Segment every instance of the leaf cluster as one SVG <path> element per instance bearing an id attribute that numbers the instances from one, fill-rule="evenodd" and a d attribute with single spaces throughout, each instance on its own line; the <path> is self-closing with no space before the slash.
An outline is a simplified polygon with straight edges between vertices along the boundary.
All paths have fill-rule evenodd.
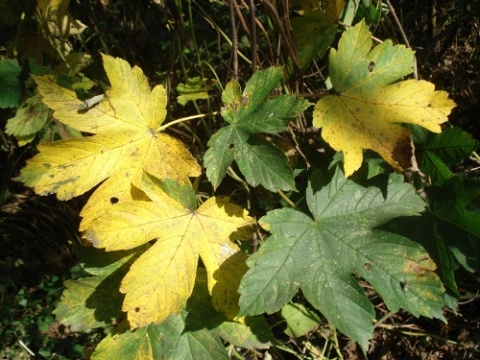
<path id="1" fill-rule="evenodd" d="M 291 79 L 326 53 L 339 32 L 339 20 L 352 23 L 356 14 L 375 22 L 381 12 L 365 5 L 352 11 L 343 1 L 322 1 L 321 7 L 308 1 L 299 1 L 292 27 L 299 40 L 297 54 L 284 61 L 285 67 L 272 66 L 254 72 L 244 84 L 235 77 L 226 83 L 201 76 L 185 77 L 174 88 L 156 84 L 152 89 L 142 69 L 117 56 L 100 55 L 108 85 L 85 76 L 89 55 L 76 53 L 64 61 L 69 74 L 37 68 L 32 74 L 31 95 L 18 108 L 5 129 L 23 145 L 40 138 L 35 156 L 28 160 L 18 179 L 41 195 L 55 194 L 62 201 L 85 195 L 88 199 L 80 214 L 84 245 L 74 247 L 85 276 L 65 281 L 65 290 L 54 314 L 74 332 L 105 328 L 109 332 L 92 353 L 92 359 L 118 357 L 128 359 L 184 358 L 229 359 L 224 342 L 250 350 L 271 348 L 277 342 L 264 316 L 278 313 L 285 319 L 287 336 L 303 336 L 322 321 L 352 339 L 366 352 L 378 318 L 372 296 L 365 290 L 372 287 L 392 313 L 404 310 L 414 315 L 445 320 L 444 307 L 456 308 L 459 295 L 454 274 L 460 266 L 471 272 L 479 271 L 480 249 L 476 200 L 480 197 L 479 182 L 453 170 L 476 150 L 478 143 L 466 131 L 444 125 L 455 103 L 428 82 L 405 78 L 413 72 L 414 52 L 389 40 L 375 46 L 368 25 L 363 19 L 340 33 L 338 45 L 328 52 L 329 95 L 315 88 L 316 104 L 291 91 Z M 73 19 L 62 2 L 52 2 L 44 18 L 52 23 L 46 35 L 59 51 L 63 44 L 61 19 Z M 9 108 L 19 104 L 19 63 L 1 60 L 0 73 L 14 89 L 0 105 Z M 180 104 L 186 116 L 176 118 L 172 103 Z M 415 184 L 407 182 L 401 173 L 413 172 Z M 310 138 L 304 135 L 313 126 L 321 135 Z M 214 19 L 198 8 L 198 12 L 216 26 Z M 192 15 L 179 36 L 196 20 Z M 237 191 L 245 195 L 239 202 L 235 197 Z M 176 103 L 169 95 L 176 88 Z M 79 35 L 86 30 L 77 23 Z"/>

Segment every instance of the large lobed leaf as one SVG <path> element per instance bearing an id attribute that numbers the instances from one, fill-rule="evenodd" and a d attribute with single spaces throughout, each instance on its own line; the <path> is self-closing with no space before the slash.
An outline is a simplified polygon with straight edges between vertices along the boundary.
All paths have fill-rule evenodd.
<path id="1" fill-rule="evenodd" d="M 280 96 L 267 100 L 271 93 L 279 84 L 282 74 L 281 68 L 270 67 L 264 71 L 256 72 L 247 83 L 242 95 L 239 83 L 234 79 L 228 83 L 226 88 L 222 95 L 224 106 L 222 113 L 223 117 L 229 124 L 217 132 L 209 141 L 209 148 L 205 154 L 204 160 L 207 171 L 207 177 L 215 188 L 221 183 L 229 166 L 235 161 L 249 184 L 253 186 L 261 185 L 267 189 L 273 191 L 295 189 L 294 177 L 286 156 L 281 150 L 270 142 L 256 136 L 260 132 L 272 134 L 278 133 L 286 129 L 289 122 L 309 106 L 307 101 L 291 95 Z"/>
<path id="2" fill-rule="evenodd" d="M 199 257 L 201 258 L 208 272 L 208 286 L 215 308 L 225 313 L 227 317 L 232 318 L 238 314 L 238 298 L 237 289 L 241 278 L 246 271 L 245 256 L 231 239 L 247 239 L 251 234 L 252 217 L 247 216 L 246 210 L 232 203 L 225 197 L 210 198 L 197 209 L 188 208 L 174 200 L 161 191 L 155 179 L 145 175 L 142 188 L 152 201 L 132 201 L 117 205 L 93 222 L 86 235 L 96 248 L 104 248 L 108 251 L 131 249 L 155 239 L 153 246 L 138 258 L 122 281 L 120 291 L 126 294 L 123 310 L 128 313 L 128 319 L 132 328 L 141 327 L 153 322 L 160 323 L 172 313 L 177 313 L 185 304 L 193 290 Z"/>
<path id="3" fill-rule="evenodd" d="M 365 22 L 360 23 L 344 32 L 338 46 L 338 51 L 332 48 L 329 58 L 329 70 L 331 82 L 336 94 L 322 98 L 315 106 L 312 125 L 322 129 L 322 136 L 336 151 L 343 151 L 345 173 L 347 177 L 360 168 L 363 158 L 362 149 L 371 149 L 378 153 L 395 169 L 400 171 L 411 166 L 412 149 L 409 130 L 394 123 L 410 123 L 417 124 L 433 132 L 441 132 L 440 124 L 444 123 L 455 104 L 444 91 L 434 91 L 434 84 L 424 81 L 408 80 L 396 82 L 412 72 L 414 52 L 402 45 L 394 45 L 388 40 L 372 49 L 372 37 Z"/>
<path id="4" fill-rule="evenodd" d="M 26 184 L 35 188 L 36 192 L 43 195 L 55 193 L 59 199 L 66 200 L 84 193 L 104 181 L 91 197 L 81 214 L 84 218 L 81 228 L 85 229 L 90 221 L 102 211 L 111 207 L 113 203 L 131 200 L 135 193 L 132 189 L 131 183 L 139 187 L 141 175 L 145 171 L 161 179 L 172 178 L 180 182 L 186 182 L 189 176 L 200 176 L 200 168 L 182 142 L 158 130 L 165 118 L 167 99 L 164 88 L 158 84 L 152 91 L 140 67 L 132 67 L 124 60 L 103 55 L 104 66 L 111 85 L 111 90 L 106 93 L 103 101 L 88 109 L 82 110 L 83 102 L 77 98 L 74 92 L 56 84 L 52 76 L 34 76 L 44 103 L 54 111 L 54 115 L 57 119 L 70 127 L 94 135 L 76 139 L 70 139 L 38 145 L 39 154 L 27 162 L 27 166 L 22 170 L 20 178 Z"/>
<path id="5" fill-rule="evenodd" d="M 240 315 L 275 312 L 290 300 L 300 287 L 308 301 L 323 313 L 330 323 L 360 344 L 365 351 L 373 331 L 372 324 L 374 317 L 373 305 L 369 301 L 353 274 L 363 277 L 380 293 L 388 307 L 395 312 L 401 307 L 417 316 L 421 315 L 443 319 L 442 310 L 442 300 L 443 286 L 434 272 L 435 265 L 421 246 L 399 235 L 374 228 L 398 216 L 417 215 L 426 205 L 410 185 L 403 183 L 401 176 L 391 175 L 384 193 L 377 187 L 363 187 L 348 179 L 338 169 L 330 183 L 318 189 L 319 178 L 311 178 L 307 194 L 307 202 L 314 219 L 296 210 L 287 208 L 271 211 L 261 220 L 269 224 L 271 235 L 260 250 L 248 260 L 249 270 L 242 280 L 240 288 Z"/>

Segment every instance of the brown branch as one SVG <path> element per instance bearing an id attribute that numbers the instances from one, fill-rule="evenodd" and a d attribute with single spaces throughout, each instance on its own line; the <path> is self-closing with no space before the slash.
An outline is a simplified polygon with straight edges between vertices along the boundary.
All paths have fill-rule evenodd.
<path id="1" fill-rule="evenodd" d="M 230 0 L 229 4 L 230 6 L 231 27 L 232 31 L 232 46 L 233 68 L 234 78 L 238 80 L 238 41 L 236 25 L 235 18 L 235 9 L 236 0 Z"/>

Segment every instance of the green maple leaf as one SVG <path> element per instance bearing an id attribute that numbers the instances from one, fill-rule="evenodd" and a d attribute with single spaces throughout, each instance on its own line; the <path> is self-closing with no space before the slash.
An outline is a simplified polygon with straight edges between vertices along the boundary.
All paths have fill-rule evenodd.
<path id="1" fill-rule="evenodd" d="M 215 188 L 221 183 L 229 166 L 235 161 L 249 184 L 253 186 L 261 185 L 267 189 L 273 191 L 295 189 L 294 177 L 284 153 L 272 143 L 255 135 L 261 132 L 271 134 L 275 134 L 285 130 L 290 120 L 294 118 L 310 105 L 307 101 L 291 95 L 280 96 L 267 100 L 273 90 L 278 86 L 282 76 L 282 72 L 280 68 L 271 67 L 266 70 L 255 73 L 247 83 L 242 95 L 239 83 L 235 80 L 230 81 L 222 95 L 224 106 L 222 113 L 223 117 L 229 124 L 217 132 L 209 141 L 209 148 L 205 154 L 204 161 L 207 171 L 207 177 Z"/>
<path id="2" fill-rule="evenodd" d="M 356 341 L 365 351 L 373 331 L 374 309 L 353 274 L 363 277 L 379 292 L 388 307 L 395 312 L 401 307 L 417 316 L 421 315 L 443 319 L 442 310 L 443 287 L 434 271 L 435 265 L 421 246 L 399 235 L 374 228 L 398 216 L 417 215 L 426 206 L 410 185 L 403 183 L 400 175 L 391 175 L 384 193 L 377 187 L 363 187 L 347 179 L 338 168 L 331 182 L 319 189 L 313 184 L 318 184 L 319 179 L 311 179 L 307 194 L 307 203 L 313 218 L 299 211 L 288 208 L 270 211 L 261 221 L 269 224 L 272 235 L 260 250 L 246 262 L 251 268 L 243 277 L 240 287 L 240 316 L 275 312 L 288 302 L 300 287 L 309 302 L 324 314 L 329 323 Z"/>

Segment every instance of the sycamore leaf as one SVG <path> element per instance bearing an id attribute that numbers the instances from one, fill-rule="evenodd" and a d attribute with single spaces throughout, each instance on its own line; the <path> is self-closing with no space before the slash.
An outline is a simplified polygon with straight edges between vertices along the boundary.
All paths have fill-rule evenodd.
<path id="1" fill-rule="evenodd" d="M 200 176 L 200 168 L 182 142 L 158 130 L 165 118 L 167 100 L 164 87 L 157 85 L 152 91 L 140 68 L 136 67 L 131 68 L 127 62 L 121 59 L 103 55 L 104 66 L 112 87 L 101 102 L 92 107 L 82 110 L 83 102 L 77 98 L 74 92 L 56 84 L 51 76 L 34 77 L 45 104 L 55 111 L 54 115 L 58 120 L 71 127 L 83 132 L 94 134 L 83 138 L 63 140 L 38 146 L 39 154 L 27 162 L 27 166 L 22 170 L 20 179 L 41 195 L 56 193 L 59 199 L 66 200 L 84 193 L 103 181 L 102 185 L 91 197 L 85 211 L 81 215 L 89 220 L 103 210 L 110 208 L 113 203 L 132 199 L 132 183 L 139 189 L 143 170 L 161 179 L 168 177 L 183 183 L 187 181 L 189 176 Z"/>
<path id="2" fill-rule="evenodd" d="M 308 301 L 328 319 L 329 323 L 359 343 L 365 351 L 373 332 L 374 309 L 353 274 L 363 277 L 379 292 L 386 304 L 394 312 L 401 307 L 417 316 L 421 315 L 443 319 L 442 308 L 443 286 L 434 272 L 435 265 L 421 246 L 399 235 L 375 228 L 396 217 L 416 215 L 425 208 L 425 204 L 410 185 L 404 183 L 401 175 L 391 175 L 385 190 L 374 186 L 365 188 L 345 178 L 338 167 L 332 181 L 318 189 L 319 178 L 311 178 L 307 193 L 307 203 L 313 218 L 297 210 L 286 208 L 270 211 L 261 221 L 268 223 L 272 234 L 258 252 L 248 259 L 250 268 L 243 278 L 240 287 L 240 316 L 275 312 L 288 302 L 300 287 Z"/>
<path id="3" fill-rule="evenodd" d="M 345 173 L 347 177 L 360 168 L 363 158 L 362 149 L 371 149 L 378 153 L 395 169 L 400 171 L 411 166 L 410 162 L 412 150 L 409 131 L 397 123 L 410 123 L 417 124 L 433 132 L 441 132 L 440 124 L 444 123 L 455 104 L 444 91 L 434 91 L 434 84 L 424 81 L 410 80 L 395 82 L 411 73 L 414 53 L 402 45 L 394 45 L 388 40 L 372 49 L 372 37 L 365 22 L 360 23 L 344 32 L 338 46 L 338 51 L 332 48 L 329 58 L 329 70 L 331 82 L 337 95 L 333 95 L 322 98 L 315 106 L 313 117 L 313 125 L 322 129 L 322 136 L 336 151 L 343 151 Z"/>
<path id="4" fill-rule="evenodd" d="M 229 166 L 235 161 L 249 184 L 253 186 L 261 185 L 267 189 L 273 191 L 295 189 L 294 177 L 286 156 L 282 151 L 272 143 L 256 136 L 260 132 L 275 134 L 285 130 L 289 122 L 309 106 L 307 101 L 291 95 L 280 96 L 267 100 L 273 90 L 278 86 L 282 76 L 282 72 L 280 68 L 271 67 L 266 70 L 256 72 L 247 83 L 242 95 L 239 83 L 234 79 L 228 83 L 222 97 L 225 106 L 222 110 L 222 116 L 229 124 L 217 132 L 209 141 L 209 148 L 205 154 L 204 161 L 207 171 L 207 177 L 216 189 L 221 182 Z"/>
<path id="5" fill-rule="evenodd" d="M 152 201 L 131 201 L 116 205 L 102 216 L 92 222 L 91 229 L 85 234 L 95 247 L 104 248 L 108 251 L 134 248 L 155 239 L 155 244 L 134 263 L 122 282 L 121 291 L 126 294 L 123 310 L 127 312 L 132 328 L 143 326 L 152 322 L 159 323 L 172 313 L 176 313 L 182 308 L 192 292 L 196 274 L 198 261 L 200 256 L 207 269 L 208 275 L 208 286 L 215 308 L 225 313 L 227 317 L 232 318 L 238 314 L 238 284 L 246 269 L 245 256 L 231 239 L 248 239 L 251 233 L 252 220 L 243 208 L 230 202 L 226 197 L 210 198 L 196 210 L 187 208 L 166 195 L 149 176 L 144 176 L 142 189 Z"/>

